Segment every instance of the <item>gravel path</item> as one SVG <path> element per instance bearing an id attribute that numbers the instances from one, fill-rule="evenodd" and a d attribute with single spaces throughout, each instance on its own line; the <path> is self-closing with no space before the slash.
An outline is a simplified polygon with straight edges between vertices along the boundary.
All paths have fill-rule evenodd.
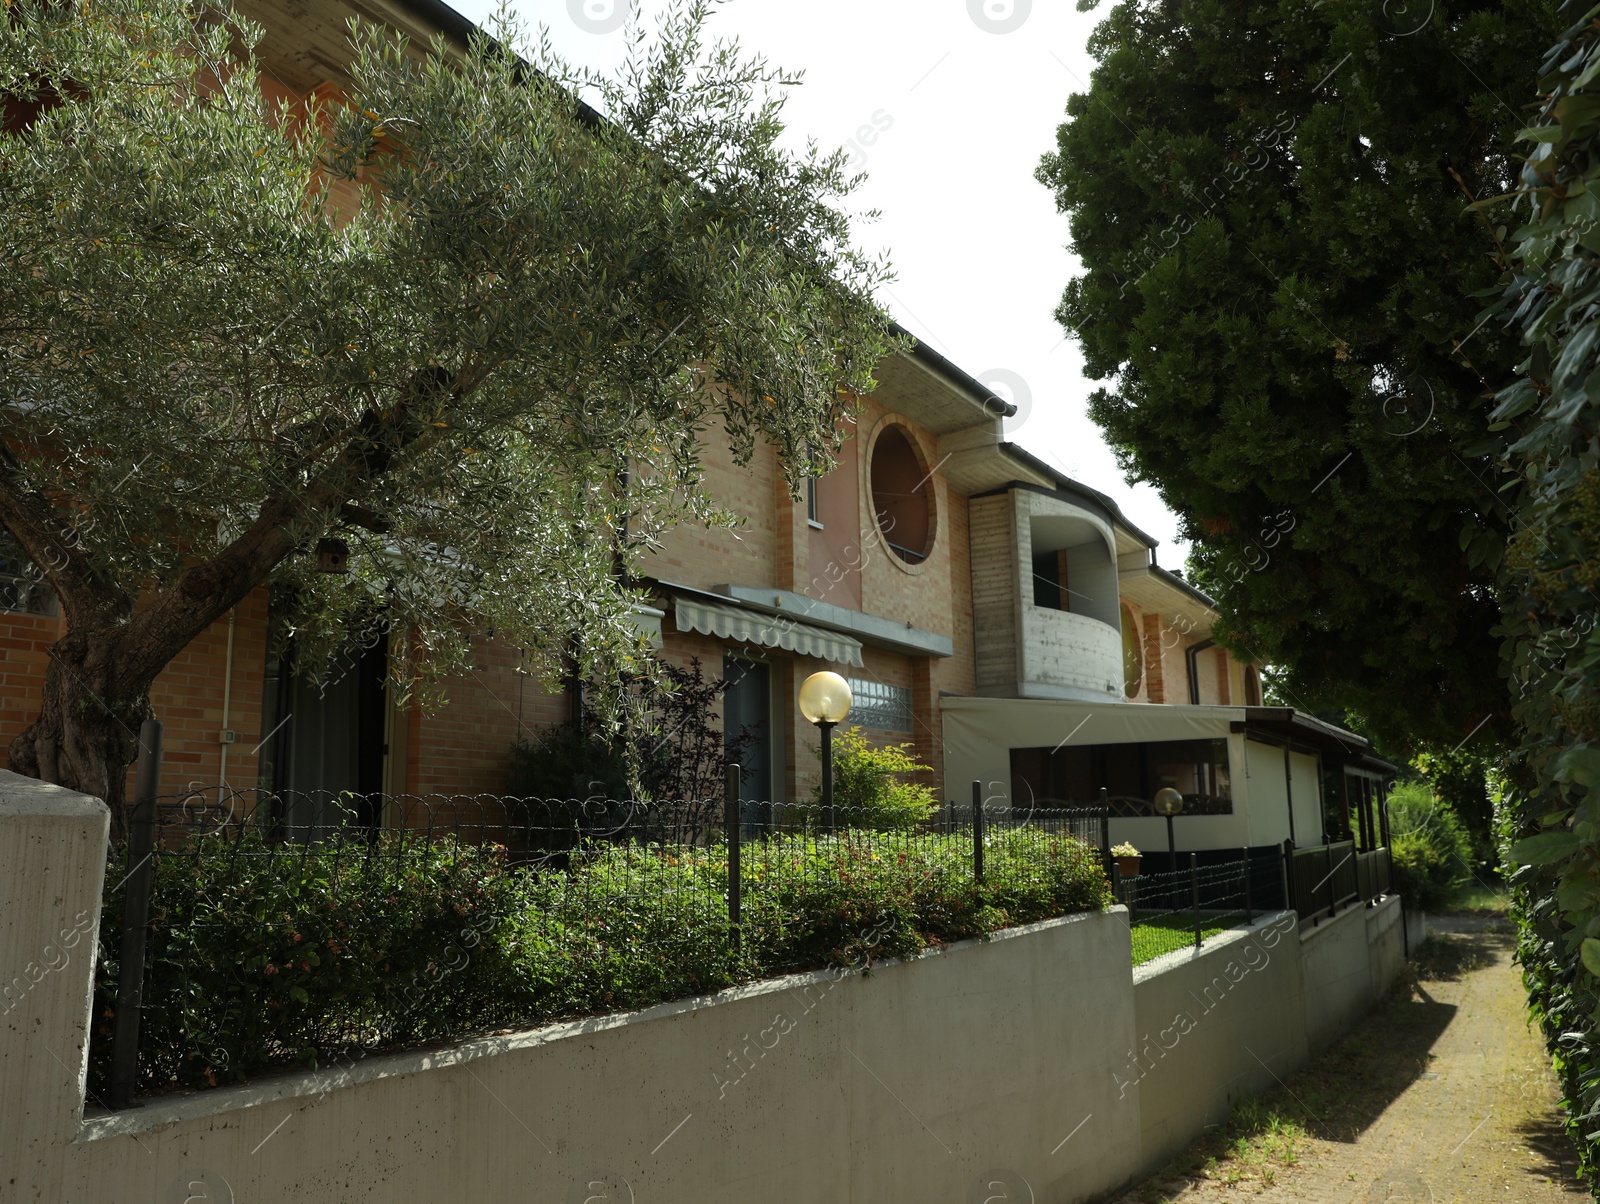
<path id="1" fill-rule="evenodd" d="M 1571 1177 L 1575 1159 L 1559 1124 L 1558 1091 L 1540 1038 L 1527 1022 L 1521 979 L 1511 960 L 1513 942 L 1503 926 L 1457 921 L 1436 938 L 1452 946 L 1460 970 L 1422 976 L 1413 989 L 1411 1006 L 1428 1007 L 1440 1026 L 1424 1069 L 1358 1133 L 1334 1133 L 1327 1124 L 1311 1124 L 1313 1135 L 1297 1164 L 1280 1170 L 1272 1186 L 1200 1180 L 1168 1185 L 1171 1200 L 1187 1204 L 1247 1199 L 1262 1204 L 1484 1204 L 1570 1204 L 1590 1198 Z M 1396 1023 L 1378 1015 L 1371 1023 Z M 1381 1031 L 1364 1035 L 1382 1041 Z"/>

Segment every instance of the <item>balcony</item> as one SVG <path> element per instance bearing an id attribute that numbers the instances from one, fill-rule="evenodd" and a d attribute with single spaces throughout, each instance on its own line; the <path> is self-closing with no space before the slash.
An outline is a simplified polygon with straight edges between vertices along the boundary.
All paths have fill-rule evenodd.
<path id="1" fill-rule="evenodd" d="M 1114 535 L 1108 522 L 1101 516 L 1049 492 L 1018 488 L 973 499 L 970 507 L 978 693 L 988 696 L 1119 702 L 1124 696 L 1124 670 Z"/>

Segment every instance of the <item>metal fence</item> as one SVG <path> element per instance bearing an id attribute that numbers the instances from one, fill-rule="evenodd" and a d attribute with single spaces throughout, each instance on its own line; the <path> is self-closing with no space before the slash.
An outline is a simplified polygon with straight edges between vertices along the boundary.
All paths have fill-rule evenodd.
<path id="1" fill-rule="evenodd" d="M 1316 923 L 1337 913 L 1338 908 L 1358 901 L 1371 902 L 1393 891 L 1393 875 L 1390 851 L 1386 846 L 1359 852 L 1355 841 L 1348 840 L 1297 849 L 1291 843 L 1285 844 L 1289 854 L 1291 901 L 1300 918 Z"/>
<path id="2" fill-rule="evenodd" d="M 1263 850 L 1241 849 L 1234 860 L 1201 864 L 1198 855 L 1189 854 L 1189 866 L 1182 870 L 1126 876 L 1113 872 L 1114 893 L 1129 909 L 1133 962 L 1136 966 L 1164 954 L 1187 948 L 1200 949 L 1206 939 L 1235 927 L 1249 924 L 1261 911 L 1273 908 L 1281 897 L 1282 852 L 1275 847 Z"/>
<path id="3" fill-rule="evenodd" d="M 99 964 L 90 1074 L 111 1107 L 127 1107 L 137 1093 L 243 1077 L 267 1067 L 408 1044 L 484 1029 L 692 995 L 762 973 L 904 953 L 907 914 L 926 939 L 954 940 L 986 930 L 998 915 L 1020 923 L 1101 905 L 1107 824 L 1101 811 L 1057 808 L 986 811 L 977 801 L 920 818 L 878 810 L 739 800 L 735 765 L 723 799 L 680 802 L 527 799 L 485 795 L 427 797 L 214 790 L 158 798 L 143 774 L 125 843 L 111 852 L 103 931 L 122 940 Z"/>

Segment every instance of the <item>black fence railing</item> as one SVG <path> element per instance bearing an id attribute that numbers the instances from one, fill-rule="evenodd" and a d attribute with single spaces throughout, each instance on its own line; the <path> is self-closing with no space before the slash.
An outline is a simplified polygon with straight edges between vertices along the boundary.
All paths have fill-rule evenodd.
<path id="1" fill-rule="evenodd" d="M 1393 876 L 1390 850 L 1386 847 L 1360 852 L 1354 840 L 1347 840 L 1303 848 L 1285 844 L 1289 854 L 1291 901 L 1300 918 L 1315 923 L 1335 915 L 1340 907 L 1357 902 L 1370 903 L 1393 891 Z"/>
<path id="2" fill-rule="evenodd" d="M 102 931 L 123 937 L 116 956 L 109 938 L 97 969 L 90 1088 L 111 1107 L 128 1106 L 136 1094 L 236 1080 L 275 1066 L 321 1062 L 499 1027 L 689 996 L 763 974 L 892 956 L 1016 923 L 1100 907 L 1107 900 L 1105 815 L 1092 809 L 944 807 L 932 814 L 740 800 L 735 766 L 722 799 L 681 802 L 528 799 L 483 795 L 425 797 L 215 790 L 155 798 L 143 782 L 124 843 L 110 853 Z"/>
<path id="3" fill-rule="evenodd" d="M 1275 846 L 1263 849 L 1235 849 L 1231 860 L 1212 858 L 1202 864 L 1201 854 L 1181 854 L 1188 862 L 1187 868 L 1124 876 L 1114 870 L 1114 893 L 1129 911 L 1133 961 L 1136 966 L 1162 955 L 1186 948 L 1200 949 L 1205 940 L 1236 927 L 1250 924 L 1260 913 L 1282 909 L 1282 851 Z"/>

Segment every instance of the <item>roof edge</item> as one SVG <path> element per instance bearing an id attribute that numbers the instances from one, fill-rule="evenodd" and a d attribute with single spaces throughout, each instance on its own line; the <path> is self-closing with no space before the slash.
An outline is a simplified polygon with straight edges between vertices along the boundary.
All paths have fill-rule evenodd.
<path id="1" fill-rule="evenodd" d="M 946 378 L 974 397 L 974 404 L 994 417 L 1014 417 L 1018 411 L 1015 405 L 1006 401 L 943 355 L 913 334 L 898 322 L 891 320 L 889 328 L 891 334 L 910 340 L 911 344 L 910 355 L 932 371 Z"/>

